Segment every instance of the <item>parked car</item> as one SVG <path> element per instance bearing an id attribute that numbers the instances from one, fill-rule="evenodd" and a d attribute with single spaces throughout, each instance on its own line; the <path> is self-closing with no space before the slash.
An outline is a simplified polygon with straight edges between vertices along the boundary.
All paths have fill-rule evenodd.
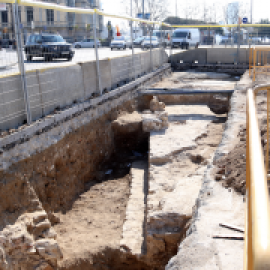
<path id="1" fill-rule="evenodd" d="M 199 29 L 195 28 L 179 28 L 175 30 L 172 36 L 172 47 L 179 47 L 183 49 L 188 49 L 191 47 L 198 47 L 200 43 L 200 33 Z"/>
<path id="2" fill-rule="evenodd" d="M 130 48 L 131 46 L 131 39 L 126 37 L 120 36 L 116 36 L 118 37 L 115 37 L 113 41 L 112 41 L 110 46 L 111 48 L 111 50 L 116 49 L 121 50 L 119 49 L 123 49 L 125 50 L 126 48 Z"/>
<path id="3" fill-rule="evenodd" d="M 143 36 L 141 37 L 136 38 L 133 42 L 133 46 L 136 48 L 139 48 L 137 47 L 141 48 L 142 43 L 145 39 L 145 37 Z"/>
<path id="4" fill-rule="evenodd" d="M 170 30 L 154 30 L 153 32 L 153 36 L 157 37 L 159 39 L 159 43 L 162 43 L 162 46 L 166 48 L 166 47 L 170 45 Z"/>
<path id="5" fill-rule="evenodd" d="M 94 39 L 86 38 L 88 39 L 83 39 L 83 40 L 79 42 L 75 42 L 74 45 L 75 48 L 93 48 L 95 47 L 95 43 Z M 97 46 L 98 48 L 101 47 L 101 44 L 99 40 L 97 40 Z"/>
<path id="6" fill-rule="evenodd" d="M 68 43 L 59 35 L 52 34 L 48 34 L 42 33 L 44 34 L 34 34 L 30 35 L 24 48 L 27 60 L 31 61 L 33 57 L 44 57 L 46 61 L 50 61 L 54 58 L 66 58 L 70 61 L 73 57 L 74 56 L 74 52 L 72 49 L 72 45 Z"/>
<path id="7" fill-rule="evenodd" d="M 150 37 L 146 37 L 142 43 L 141 48 L 143 50 L 153 48 L 158 48 L 160 44 L 158 38 L 154 36 L 153 35 L 150 39 Z"/>

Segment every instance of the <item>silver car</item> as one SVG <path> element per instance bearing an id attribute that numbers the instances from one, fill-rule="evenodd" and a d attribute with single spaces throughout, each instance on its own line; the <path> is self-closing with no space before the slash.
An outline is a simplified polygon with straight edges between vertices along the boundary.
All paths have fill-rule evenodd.
<path id="1" fill-rule="evenodd" d="M 75 42 L 74 45 L 75 48 L 94 48 L 95 46 L 95 44 L 94 39 L 88 38 L 86 39 L 85 39 L 79 42 Z M 98 48 L 101 47 L 101 44 L 99 40 L 97 40 L 97 46 Z"/>
<path id="2" fill-rule="evenodd" d="M 117 37 L 115 37 L 113 41 L 112 41 L 110 46 L 111 48 L 111 50 L 116 49 L 120 50 L 121 49 L 125 50 L 126 48 L 130 48 L 131 46 L 131 40 L 129 38 L 121 36 Z"/>
<path id="3" fill-rule="evenodd" d="M 141 49 L 143 50 L 153 48 L 158 48 L 160 44 L 160 43 L 157 37 L 153 36 L 150 38 L 149 36 L 145 38 L 141 45 Z"/>

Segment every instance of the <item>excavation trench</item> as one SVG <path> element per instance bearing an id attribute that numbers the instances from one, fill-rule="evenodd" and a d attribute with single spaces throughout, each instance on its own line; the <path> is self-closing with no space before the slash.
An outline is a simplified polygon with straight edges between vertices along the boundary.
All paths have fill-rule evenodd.
<path id="1" fill-rule="evenodd" d="M 159 98 L 166 103 L 166 110 L 168 114 L 169 126 L 167 130 L 143 132 L 140 120 L 140 114 L 149 114 L 149 103 L 152 97 L 142 97 L 138 104 L 141 111 L 137 112 L 120 114 L 112 124 L 115 151 L 105 163 L 101 163 L 98 168 L 99 179 L 96 183 L 89 185 L 89 189 L 81 195 L 69 212 L 59 215 L 61 222 L 54 227 L 58 234 L 58 242 L 64 253 L 64 258 L 69 258 L 59 263 L 61 269 L 163 269 L 171 258 L 177 254 L 178 246 L 184 238 L 189 227 L 194 208 L 201 186 L 204 173 L 208 165 L 212 163 L 214 153 L 221 140 L 224 127 L 227 118 L 226 114 L 215 114 L 209 109 L 220 99 L 201 95 L 197 97 L 163 96 Z M 228 100 L 227 96 L 223 105 L 228 112 Z M 226 83 L 235 81 L 226 77 Z"/>
<path id="2" fill-rule="evenodd" d="M 169 128 L 145 133 L 143 126 L 144 115 L 154 115 L 149 109 L 151 97 L 145 97 L 129 100 L 108 113 L 68 134 L 57 143 L 12 166 L 8 173 L 2 172 L 1 195 L 3 199 L 1 215 L 1 228 L 4 229 L 8 226 L 16 226 L 20 217 L 26 213 L 45 210 L 47 214 L 42 220 L 48 220 L 51 225 L 45 230 L 27 229 L 28 233 L 33 234 L 35 239 L 41 237 L 55 238 L 61 251 L 63 259 L 57 261 L 58 269 L 87 270 L 119 269 L 123 270 L 164 269 L 170 258 L 177 254 L 178 245 L 185 237 L 201 186 L 204 172 L 212 160 L 215 151 L 221 140 L 224 126 L 229 108 L 229 97 L 197 96 L 165 96 L 159 97 L 166 105 L 165 111 L 168 115 Z M 178 80 L 185 87 L 195 79 L 191 75 Z M 168 85 L 180 75 L 174 75 L 166 81 L 161 82 L 161 86 Z M 222 88 L 222 79 L 226 80 L 227 89 L 233 84 L 226 76 L 219 81 Z M 50 261 L 49 266 L 55 269 L 56 261 Z M 210 83 L 207 87 L 217 87 L 218 82 Z M 30 261 L 36 260 L 36 253 L 32 253 Z M 204 77 L 196 80 L 197 85 L 203 80 L 208 80 Z M 217 110 L 220 114 L 212 112 Z M 12 254 L 9 260 L 13 260 Z"/>

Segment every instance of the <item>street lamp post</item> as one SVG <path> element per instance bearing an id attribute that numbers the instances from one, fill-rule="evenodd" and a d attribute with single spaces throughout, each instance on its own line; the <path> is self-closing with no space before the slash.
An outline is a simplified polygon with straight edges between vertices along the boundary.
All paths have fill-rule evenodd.
<path id="1" fill-rule="evenodd" d="M 252 19 L 253 13 L 253 0 L 251 0 L 250 5 L 250 10 L 251 14 L 249 15 L 251 16 L 250 19 L 251 25 L 253 22 L 253 17 Z"/>

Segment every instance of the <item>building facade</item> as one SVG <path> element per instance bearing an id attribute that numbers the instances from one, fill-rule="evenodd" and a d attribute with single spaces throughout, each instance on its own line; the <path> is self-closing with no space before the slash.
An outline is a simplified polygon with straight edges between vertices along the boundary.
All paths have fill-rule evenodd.
<path id="1" fill-rule="evenodd" d="M 58 33 L 71 42 L 80 38 L 93 36 L 93 23 L 94 15 L 88 14 L 79 14 L 62 12 L 49 9 L 44 9 L 33 7 L 29 7 L 19 6 L 19 18 L 21 23 L 20 27 L 25 40 L 30 33 L 35 32 L 41 32 Z M 5 11 L 0 11 L 0 37 L 3 39 L 14 39 L 14 24 L 12 14 L 12 5 L 8 3 Z M 61 5 L 80 8 L 99 8 L 99 0 L 52 0 L 50 1 L 45 1 Z M 99 36 L 103 28 L 103 16 L 97 15 L 97 35 Z"/>

